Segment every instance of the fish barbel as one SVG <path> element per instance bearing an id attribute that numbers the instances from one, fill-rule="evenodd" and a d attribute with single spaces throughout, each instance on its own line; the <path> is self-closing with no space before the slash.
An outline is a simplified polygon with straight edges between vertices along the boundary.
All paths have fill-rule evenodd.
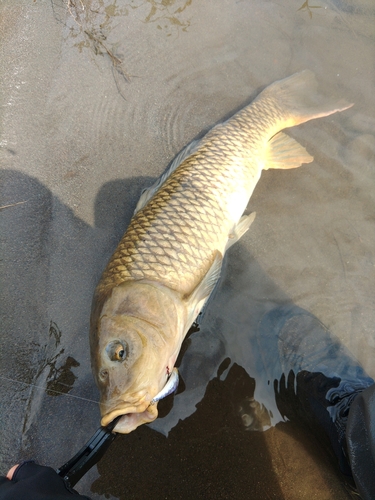
<path id="1" fill-rule="evenodd" d="M 214 127 L 200 141 L 194 141 L 181 152 L 162 176 L 142 194 L 128 228 L 104 271 L 95 292 L 92 306 L 90 340 L 93 373 L 100 392 L 101 424 L 105 426 L 118 416 L 123 415 L 113 430 L 127 434 L 143 423 L 152 422 L 157 416 L 157 399 L 172 371 L 184 337 L 208 298 L 219 278 L 223 257 L 227 249 L 242 237 L 254 219 L 254 214 L 242 216 L 263 169 L 276 168 L 286 169 L 294 168 L 314 160 L 299 143 L 280 130 L 347 109 L 352 105 L 345 101 L 327 102 L 316 94 L 316 81 L 313 72 L 306 70 L 272 84 L 262 91 L 256 99 L 225 122 Z"/>

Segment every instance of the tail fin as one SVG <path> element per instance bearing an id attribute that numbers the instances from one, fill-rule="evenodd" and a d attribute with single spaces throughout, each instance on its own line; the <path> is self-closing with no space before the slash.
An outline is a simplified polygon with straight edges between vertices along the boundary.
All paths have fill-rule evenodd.
<path id="1" fill-rule="evenodd" d="M 317 82 L 314 73 L 309 70 L 304 70 L 289 77 L 275 82 L 269 86 L 257 97 L 256 101 L 266 98 L 273 100 L 282 114 L 282 128 L 285 128 L 303 123 L 309 120 L 330 115 L 344 110 L 349 108 L 354 105 L 343 99 L 336 101 L 330 101 L 317 92 Z"/>

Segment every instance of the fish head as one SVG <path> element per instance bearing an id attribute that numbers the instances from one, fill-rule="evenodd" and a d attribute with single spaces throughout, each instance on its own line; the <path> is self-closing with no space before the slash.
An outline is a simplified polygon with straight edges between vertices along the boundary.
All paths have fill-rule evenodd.
<path id="1" fill-rule="evenodd" d="M 173 301 L 154 287 L 136 284 L 117 287 L 106 301 L 99 314 L 94 315 L 90 336 L 91 344 L 91 360 L 94 377 L 100 392 L 101 425 L 106 426 L 118 416 L 122 415 L 114 430 L 120 433 L 129 433 L 143 423 L 149 423 L 156 419 L 158 414 L 157 405 L 153 400 L 166 384 L 169 375 L 173 368 L 180 349 L 183 337 L 179 332 L 179 316 Z"/>
<path id="2" fill-rule="evenodd" d="M 169 365 L 173 367 L 176 357 L 160 349 L 159 333 L 153 326 L 142 320 L 131 317 L 120 316 L 110 318 L 106 317 L 102 319 L 100 327 L 103 341 L 98 349 L 94 371 L 96 375 L 96 381 L 100 391 L 100 406 L 102 417 L 102 425 L 108 425 L 116 416 L 123 415 L 127 417 L 120 420 L 116 427 L 116 432 L 129 432 L 140 425 L 155 420 L 158 414 L 157 409 L 157 404 L 150 404 L 155 395 L 159 392 L 165 384 L 170 370 Z"/>

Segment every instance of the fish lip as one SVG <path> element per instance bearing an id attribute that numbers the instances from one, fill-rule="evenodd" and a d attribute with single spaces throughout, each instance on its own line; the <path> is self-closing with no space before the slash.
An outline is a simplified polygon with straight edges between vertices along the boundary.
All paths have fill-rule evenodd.
<path id="1" fill-rule="evenodd" d="M 116 418 L 121 416 L 132 415 L 145 412 L 150 404 L 149 402 L 143 402 L 142 406 L 126 405 L 119 405 L 112 410 L 107 413 L 102 417 L 101 424 L 104 427 L 110 424 Z"/>
<path id="2" fill-rule="evenodd" d="M 149 404 L 144 411 L 129 411 L 129 407 L 126 412 L 120 409 L 114 410 L 106 415 L 104 415 L 101 421 L 101 425 L 105 427 L 109 425 L 112 421 L 118 417 L 121 417 L 113 429 L 113 432 L 116 432 L 126 434 L 136 429 L 136 428 L 144 423 L 149 423 L 153 421 L 157 418 L 158 414 L 157 410 L 156 405 L 150 406 Z"/>
<path id="3" fill-rule="evenodd" d="M 126 416 L 127 414 L 131 414 L 135 412 L 130 412 L 127 410 L 115 409 L 102 417 L 101 421 L 101 425 L 104 427 L 108 426 L 113 420 L 120 416 Z"/>
<path id="4" fill-rule="evenodd" d="M 142 396 L 135 404 L 134 397 L 130 397 L 128 401 L 120 400 L 114 408 L 102 416 L 101 423 L 102 426 L 107 426 L 115 419 L 120 416 L 129 418 L 121 418 L 114 428 L 113 432 L 122 432 L 118 429 L 126 429 L 126 433 L 134 429 L 142 423 L 150 422 L 156 419 L 158 412 L 157 407 L 157 403 L 166 396 L 177 390 L 179 378 L 177 368 L 174 367 L 162 389 L 151 399 L 148 392 L 145 390 L 139 392 Z M 127 425 L 125 420 L 133 422 L 133 424 Z M 132 427 L 138 420 L 140 423 Z"/>
<path id="5" fill-rule="evenodd" d="M 100 406 L 102 417 L 102 419 L 112 414 L 117 413 L 114 418 L 116 418 L 116 416 L 130 412 L 142 412 L 149 404 L 150 397 L 147 390 L 145 389 L 135 394 L 131 394 L 126 397 L 126 399 L 119 397 L 110 399 L 109 402 L 100 401 Z"/>

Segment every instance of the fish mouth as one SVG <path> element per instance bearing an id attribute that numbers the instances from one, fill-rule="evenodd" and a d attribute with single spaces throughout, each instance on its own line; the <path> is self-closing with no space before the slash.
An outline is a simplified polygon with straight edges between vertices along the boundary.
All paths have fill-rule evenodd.
<path id="1" fill-rule="evenodd" d="M 120 405 L 102 417 L 101 424 L 103 426 L 107 426 L 115 419 L 121 416 L 112 431 L 115 432 L 126 434 L 134 430 L 139 426 L 145 423 L 149 423 L 155 420 L 158 416 L 157 403 L 159 401 L 177 390 L 179 378 L 177 369 L 174 367 L 163 389 L 150 401 L 143 400 L 138 406 Z"/>
<path id="2" fill-rule="evenodd" d="M 127 434 L 131 432 L 141 425 L 145 423 L 149 423 L 153 421 L 157 418 L 158 414 L 157 405 L 149 405 L 145 411 L 139 412 L 129 412 L 129 410 L 122 410 L 120 409 L 114 410 L 106 415 L 104 415 L 101 421 L 101 426 L 106 426 L 110 424 L 113 420 L 120 416 L 121 417 L 112 431 L 118 433 Z"/>

